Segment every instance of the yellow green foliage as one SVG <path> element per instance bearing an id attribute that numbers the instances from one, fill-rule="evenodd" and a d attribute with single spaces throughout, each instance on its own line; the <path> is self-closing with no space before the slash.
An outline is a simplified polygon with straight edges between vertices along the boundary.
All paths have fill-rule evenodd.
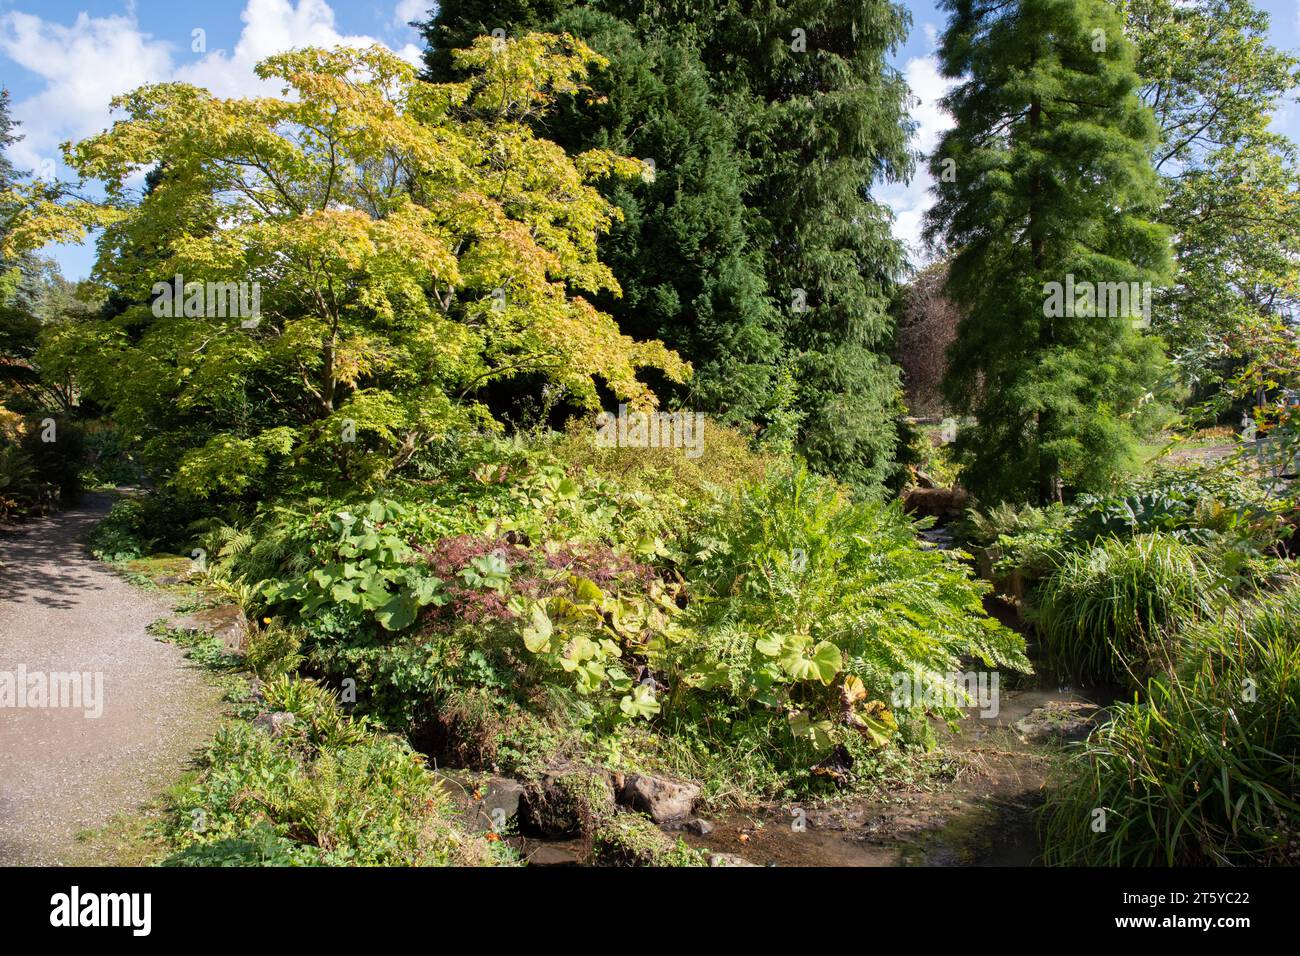
<path id="1" fill-rule="evenodd" d="M 463 83 L 431 84 L 419 81 L 415 68 L 382 47 L 298 50 L 269 57 L 258 66 L 259 77 L 281 83 L 283 96 L 226 100 L 182 82 L 145 86 L 113 101 L 123 116 L 109 130 L 67 148 L 66 161 L 83 177 L 105 183 L 105 202 L 41 200 L 26 208 L 26 235 L 66 237 L 77 223 L 106 225 L 94 279 L 129 305 L 117 317 L 51 329 L 42 362 L 56 374 L 71 371 L 184 491 L 241 493 L 289 470 L 366 485 L 403 466 L 435 433 L 485 421 L 473 392 L 494 379 L 529 373 L 563 386 L 582 407 L 598 408 L 597 382 L 633 406 L 654 406 L 654 396 L 637 375 L 646 366 L 681 382 L 690 368 L 660 343 L 629 339 L 583 295 L 620 292 L 611 272 L 596 257 L 596 241 L 619 212 L 595 188 L 601 178 L 641 176 L 643 164 L 598 149 L 573 157 L 535 133 L 529 122 L 560 94 L 579 90 L 586 69 L 604 61 L 578 40 L 538 34 L 503 43 L 484 38 L 458 56 L 475 73 Z M 191 283 L 256 283 L 258 315 L 228 315 Z M 186 284 L 161 316 L 155 300 L 179 274 Z M 150 188 L 136 201 L 133 177 L 148 170 Z"/>
<path id="2" fill-rule="evenodd" d="M 703 454 L 692 457 L 679 448 L 641 447 L 630 446 L 600 447 L 597 442 L 597 430 L 589 423 L 575 423 L 555 443 L 551 451 L 576 470 L 589 468 L 593 474 L 618 480 L 623 488 L 671 495 L 693 501 L 706 499 L 710 489 L 731 489 L 760 481 L 779 460 L 776 455 L 754 448 L 752 438 L 741 429 L 705 418 L 702 442 Z"/>

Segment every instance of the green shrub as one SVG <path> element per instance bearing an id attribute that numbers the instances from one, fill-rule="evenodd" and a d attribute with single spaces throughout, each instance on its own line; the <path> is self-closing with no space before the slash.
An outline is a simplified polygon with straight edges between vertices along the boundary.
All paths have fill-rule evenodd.
<path id="1" fill-rule="evenodd" d="M 249 628 L 244 653 L 245 663 L 260 679 L 267 680 L 294 672 L 304 660 L 300 652 L 304 636 L 301 629 L 272 619 Z"/>
<path id="2" fill-rule="evenodd" d="M 747 781 L 776 786 L 809 779 L 840 749 L 875 766 L 871 754 L 896 742 L 924 739 L 923 709 L 910 710 L 901 729 L 889 703 L 896 673 L 918 670 L 931 682 L 970 658 L 992 666 L 1027 667 L 1021 639 L 984 615 L 981 600 L 988 587 L 972 579 L 957 557 L 923 550 L 900 507 L 854 503 L 834 483 L 799 472 L 727 490 L 701 482 L 698 502 L 627 489 L 615 479 L 560 467 L 549 452 L 530 451 L 494 465 L 462 457 L 446 480 L 426 487 L 426 501 L 387 499 L 355 505 L 318 501 L 270 509 L 248 528 L 216 527 L 209 536 L 217 574 L 262 597 L 262 611 L 303 630 L 302 652 L 314 673 L 357 681 L 360 707 L 460 764 L 528 774 L 584 749 L 627 767 L 726 765 Z M 759 758 L 733 761 L 738 741 L 755 744 Z M 790 568 L 795 549 L 807 552 L 807 572 Z"/>
<path id="3" fill-rule="evenodd" d="M 55 420 L 47 418 L 34 417 L 28 420 L 21 442 L 23 449 L 33 461 L 40 479 L 58 488 L 61 500 L 65 505 L 76 501 L 82 491 L 81 472 L 85 464 L 85 432 L 79 424 L 65 419 Z M 46 428 L 49 422 L 53 422 L 52 432 Z"/>
<path id="4" fill-rule="evenodd" d="M 316 848 L 302 845 L 279 833 L 270 824 L 258 823 L 239 836 L 218 838 L 209 842 L 193 843 L 167 857 L 158 865 L 168 867 L 279 867 L 320 865 L 320 854 Z M 192 822 L 199 823 L 202 817 L 192 817 Z"/>
<path id="5" fill-rule="evenodd" d="M 1188 630 L 1175 676 L 1152 679 L 1141 702 L 1114 705 L 1111 721 L 1095 732 L 1071 766 L 1069 775 L 1045 808 L 1045 859 L 1051 863 L 1071 865 L 1238 865 L 1300 862 L 1300 610 L 1300 585 L 1213 621 L 1205 621 Z M 1096 830 L 1097 811 L 1104 814 L 1104 830 Z"/>
<path id="6" fill-rule="evenodd" d="M 272 865 L 442 865 L 459 862 L 485 862 L 487 855 L 450 823 L 446 798 L 421 758 L 403 740 L 376 733 L 341 712 L 327 688 L 305 681 L 283 678 L 266 684 L 267 707 L 295 714 L 278 738 L 241 721 L 222 725 L 205 757 L 197 780 L 174 795 L 169 836 L 177 852 L 168 862 L 173 865 L 229 865 L 248 863 Z"/>
<path id="7" fill-rule="evenodd" d="M 1060 553 L 1054 571 L 1040 584 L 1030 616 L 1042 637 L 1051 665 L 1062 677 L 1088 683 L 1126 682 L 1139 685 L 1144 678 L 1169 666 L 1176 628 L 1212 612 L 1222 589 L 1220 575 L 1205 563 L 1203 552 L 1166 534 L 1145 534 L 1130 538 L 1104 538 L 1082 551 Z"/>
<path id="8" fill-rule="evenodd" d="M 24 450 L 16 445 L 0 444 L 0 517 L 11 517 L 25 514 L 37 507 L 41 498 L 41 484 L 34 462 Z"/>
<path id="9" fill-rule="evenodd" d="M 93 486 L 113 486 L 137 484 L 143 480 L 143 469 L 134 459 L 119 429 L 107 422 L 92 422 L 85 427 L 85 439 L 84 468 L 82 474 L 82 481 Z"/>
<path id="10" fill-rule="evenodd" d="M 596 442 L 596 428 L 591 422 L 576 421 L 563 435 L 551 436 L 547 443 L 551 452 L 575 469 L 618 481 L 624 488 L 658 495 L 662 493 L 691 502 L 705 501 L 718 489 L 732 489 L 761 480 L 777 460 L 769 453 L 755 448 L 752 438 L 737 428 L 706 419 L 701 453 L 698 457 L 688 457 L 681 448 L 599 447 Z"/>
<path id="11" fill-rule="evenodd" d="M 992 573 L 1000 576 L 1019 572 L 1027 581 L 1037 579 L 1050 571 L 1057 551 L 1063 546 L 1071 524 L 1071 515 L 1063 505 L 1053 504 L 1043 508 L 1002 503 L 982 513 L 972 508 L 958 530 L 965 543 L 984 549 Z"/>
<path id="12" fill-rule="evenodd" d="M 956 487 L 960 481 L 960 469 L 952 454 L 952 444 L 941 440 L 942 426 L 924 426 L 905 428 L 903 434 L 906 444 L 899 457 L 933 481 L 939 487 Z"/>
<path id="13" fill-rule="evenodd" d="M 107 514 L 90 533 L 89 542 L 92 553 L 100 560 L 111 562 L 129 561 L 161 552 L 176 554 L 190 554 L 198 538 L 192 526 L 201 513 L 197 502 L 168 489 L 157 489 L 144 494 L 125 497 L 115 503 Z"/>
<path id="14" fill-rule="evenodd" d="M 289 604 L 302 619 L 308 619 L 326 606 L 350 605 L 389 631 L 401 631 L 413 624 L 421 608 L 445 601 L 440 581 L 410 560 L 410 547 L 394 526 L 406 513 L 396 502 L 373 500 L 356 514 L 346 511 L 314 517 L 313 523 L 322 533 L 312 550 L 317 566 L 298 576 L 270 579 L 261 583 L 261 594 L 271 606 Z"/>
<path id="15" fill-rule="evenodd" d="M 1274 544 L 1283 526 L 1279 516 L 1285 506 L 1259 478 L 1223 463 L 1213 465 L 1159 466 L 1151 474 L 1133 479 L 1113 494 L 1101 496 L 1081 496 L 1074 505 L 1075 515 L 1070 535 L 1076 542 L 1088 542 L 1104 536 L 1124 536 L 1152 532 L 1165 532 L 1196 544 L 1226 547 L 1252 547 L 1256 552 Z"/>
<path id="16" fill-rule="evenodd" d="M 127 498 L 114 503 L 109 512 L 92 530 L 89 539 L 91 551 L 97 559 L 112 563 L 135 560 L 151 552 L 151 540 L 146 533 L 147 519 L 143 502 L 134 498 Z"/>
<path id="17" fill-rule="evenodd" d="M 725 705 L 712 713 L 718 748 L 728 747 L 726 726 L 770 751 L 779 765 L 809 767 L 840 747 L 885 745 L 895 738 L 899 717 L 892 711 L 897 674 L 932 682 L 973 660 L 984 666 L 1029 670 L 1021 637 L 985 615 L 981 601 L 989 586 L 972 578 L 957 556 L 920 548 L 913 527 L 898 504 L 853 503 L 838 486 L 797 469 L 750 486 L 716 508 L 690 548 L 694 556 L 686 571 L 692 600 L 686 623 L 699 637 L 672 647 L 668 653 L 666 717 L 679 723 L 707 719 L 714 701 Z M 910 717 L 919 717 L 923 707 L 913 702 Z"/>

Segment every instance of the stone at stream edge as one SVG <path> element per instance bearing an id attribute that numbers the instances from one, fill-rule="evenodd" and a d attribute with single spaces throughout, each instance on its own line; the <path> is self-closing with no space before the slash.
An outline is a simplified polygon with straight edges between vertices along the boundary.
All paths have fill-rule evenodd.
<path id="1" fill-rule="evenodd" d="M 757 865 L 737 855 L 729 853 L 714 853 L 709 855 L 708 860 L 709 867 L 757 867 Z"/>
<path id="2" fill-rule="evenodd" d="M 231 604 L 197 611 L 187 615 L 171 619 L 167 625 L 170 629 L 192 634 L 207 634 L 221 638 L 226 652 L 242 653 L 246 645 L 249 623 L 243 611 L 236 605 Z"/>
<path id="3" fill-rule="evenodd" d="M 542 867 L 567 866 L 578 866 L 580 861 L 578 853 L 567 847 L 552 845 L 543 845 L 535 849 L 525 858 L 529 866 Z"/>
<path id="4" fill-rule="evenodd" d="M 517 781 L 506 777 L 494 776 L 483 778 L 475 775 L 443 770 L 435 773 L 445 784 L 444 789 L 461 810 L 463 820 L 476 832 L 497 832 L 519 813 L 521 802 L 525 793 L 525 787 Z"/>
<path id="5" fill-rule="evenodd" d="M 600 769 L 584 767 L 570 767 L 545 773 L 539 780 L 525 788 L 519 808 L 521 821 L 548 838 L 571 836 L 581 831 L 583 820 L 597 818 L 612 810 L 615 803 L 615 792 L 608 773 Z"/>
<path id="6" fill-rule="evenodd" d="M 692 782 L 642 774 L 616 775 L 617 798 L 620 804 L 647 815 L 655 822 L 661 824 L 689 817 L 700 794 L 700 787 Z"/>
<path id="7" fill-rule="evenodd" d="M 650 817 L 656 824 L 685 829 L 704 836 L 712 829 L 712 823 L 690 816 L 701 789 L 693 782 L 644 774 L 610 773 L 598 768 L 572 766 L 553 770 L 528 785 L 506 777 L 487 777 L 450 770 L 438 771 L 446 790 L 460 809 L 465 820 L 478 830 L 495 830 L 517 814 L 524 825 L 550 839 L 569 836 L 582 830 L 583 820 L 601 818 L 618 805 Z"/>
<path id="8" fill-rule="evenodd" d="M 1097 714 L 1100 709 L 1097 705 L 1081 701 L 1051 701 L 1047 705 L 1035 709 L 1014 725 L 1017 733 L 1025 742 L 1040 743 L 1054 739 L 1066 741 L 1084 740 L 1094 727 Z"/>

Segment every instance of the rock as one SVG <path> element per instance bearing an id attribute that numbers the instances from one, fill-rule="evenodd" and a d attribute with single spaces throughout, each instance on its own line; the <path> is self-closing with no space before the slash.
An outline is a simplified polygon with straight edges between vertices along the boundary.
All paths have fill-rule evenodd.
<path id="1" fill-rule="evenodd" d="M 910 515 L 931 516 L 941 519 L 956 519 L 962 517 L 970 503 L 969 494 L 961 487 L 943 488 L 928 488 L 908 487 L 902 494 L 904 508 Z"/>
<path id="2" fill-rule="evenodd" d="M 1066 741 L 1084 740 L 1093 729 L 1099 708 L 1093 704 L 1081 701 L 1051 701 L 1047 705 L 1035 709 L 1014 725 L 1017 734 L 1026 742 L 1039 743 L 1054 739 Z"/>
<path id="3" fill-rule="evenodd" d="M 466 825 L 478 832 L 498 832 L 506 826 L 509 821 L 518 815 L 525 792 L 524 785 L 513 779 L 496 776 L 484 778 L 479 775 L 460 773 L 453 771 L 439 771 L 435 774 L 444 781 L 444 789 L 458 808 Z"/>
<path id="4" fill-rule="evenodd" d="M 579 833 L 588 825 L 599 821 L 613 813 L 615 801 L 614 790 L 606 771 L 594 768 L 577 767 L 546 772 L 541 778 L 525 788 L 520 804 L 520 818 L 522 823 L 547 837 L 559 837 Z"/>
<path id="5" fill-rule="evenodd" d="M 491 777 L 483 785 L 484 796 L 479 803 L 479 813 L 492 821 L 507 821 L 517 816 L 526 790 L 522 783 L 512 779 L 503 777 Z"/>
<path id="6" fill-rule="evenodd" d="M 542 845 L 528 855 L 527 862 L 530 866 L 578 866 L 580 861 L 578 855 L 574 850 L 564 846 L 550 845 Z"/>
<path id="7" fill-rule="evenodd" d="M 669 822 L 689 816 L 700 793 L 700 787 L 692 782 L 641 774 L 626 774 L 619 783 L 617 800 L 620 804 L 648 815 L 657 823 Z"/>
<path id="8" fill-rule="evenodd" d="M 592 863 L 597 866 L 657 867 L 698 866 L 706 863 L 706 853 L 689 847 L 679 840 L 675 840 L 643 815 L 625 810 L 616 810 L 597 827 L 592 835 Z"/>
<path id="9" fill-rule="evenodd" d="M 728 853 L 714 853 L 709 855 L 708 860 L 709 867 L 756 867 L 757 864 L 752 863 L 737 855 Z"/>
<path id="10" fill-rule="evenodd" d="M 253 726 L 268 732 L 274 739 L 283 736 L 286 732 L 286 728 L 297 720 L 292 712 L 269 712 L 258 715 L 252 722 Z"/>
<path id="11" fill-rule="evenodd" d="M 190 634 L 209 634 L 220 638 L 226 651 L 240 654 L 246 646 L 249 623 L 242 609 L 232 604 L 201 610 L 185 616 L 174 618 L 168 623 L 168 628 Z"/>
<path id="12" fill-rule="evenodd" d="M 711 833 L 715 829 L 713 824 L 701 818 L 692 818 L 683 823 L 683 829 L 700 836 L 705 836 Z"/>

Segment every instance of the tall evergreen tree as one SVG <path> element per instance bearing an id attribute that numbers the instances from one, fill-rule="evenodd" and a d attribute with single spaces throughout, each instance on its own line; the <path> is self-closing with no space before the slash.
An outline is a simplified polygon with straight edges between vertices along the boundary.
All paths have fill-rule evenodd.
<path id="1" fill-rule="evenodd" d="M 902 246 L 891 237 L 889 212 L 870 197 L 872 183 L 909 175 L 907 84 L 886 58 L 906 36 L 908 14 L 889 0 L 717 0 L 701 3 L 694 0 L 663 5 L 705 33 L 705 58 L 715 89 L 738 124 L 741 149 L 749 157 L 751 177 L 744 197 L 764 253 L 766 281 L 787 314 L 786 348 L 795 370 L 803 423 L 800 446 L 812 464 L 864 489 L 875 486 L 891 473 L 897 440 L 896 420 L 902 409 L 898 368 L 887 358 L 893 325 L 889 308 L 894 285 L 906 262 Z"/>
<path id="2" fill-rule="evenodd" d="M 956 120 L 931 159 L 939 197 L 927 223 L 930 239 L 942 236 L 953 253 L 948 290 L 965 313 L 951 357 L 946 390 L 953 405 L 978 420 L 957 442 L 969 488 L 986 497 L 1048 500 L 1060 494 L 1061 482 L 1080 489 L 1100 485 L 1123 466 L 1133 447 L 1127 416 L 1147 389 L 1160 355 L 1157 342 L 1141 335 L 1117 295 L 1067 301 L 1070 282 L 1078 294 L 1099 283 L 1160 282 L 1169 268 L 1166 231 L 1151 222 L 1161 191 L 1149 157 L 1158 137 L 1150 110 L 1138 100 L 1134 54 L 1115 9 L 1103 0 L 944 0 L 951 17 L 939 53 L 944 74 L 962 81 L 945 101 Z"/>

